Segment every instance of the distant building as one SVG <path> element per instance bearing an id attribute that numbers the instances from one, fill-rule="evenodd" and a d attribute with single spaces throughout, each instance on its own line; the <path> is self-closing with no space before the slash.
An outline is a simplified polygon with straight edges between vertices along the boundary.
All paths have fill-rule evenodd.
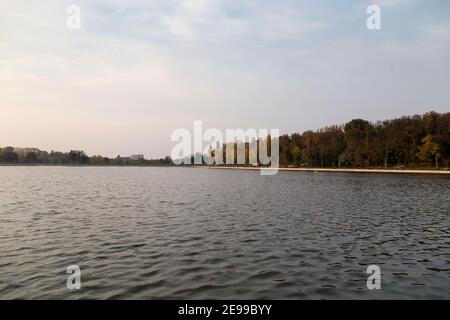
<path id="1" fill-rule="evenodd" d="M 131 154 L 130 159 L 134 161 L 144 160 L 144 155 L 142 154 L 138 154 L 134 155 L 132 155 Z"/>

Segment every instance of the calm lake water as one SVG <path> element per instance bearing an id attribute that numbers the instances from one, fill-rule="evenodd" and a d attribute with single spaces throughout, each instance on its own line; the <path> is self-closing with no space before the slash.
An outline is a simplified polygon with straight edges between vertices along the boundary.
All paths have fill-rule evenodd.
<path id="1" fill-rule="evenodd" d="M 212 299 L 341 299 L 345 298 L 368 299 L 395 298 L 450 299 L 450 177 L 417 175 L 281 172 L 275 176 L 260 176 L 258 171 L 179 168 L 15 167 L 0 167 L 0 299 L 165 299 L 169 298 Z M 66 268 L 71 264 L 79 265 L 82 273 L 82 289 L 70 292 L 66 287 Z M 368 290 L 366 286 L 366 269 L 371 263 L 381 267 L 381 290 Z"/>

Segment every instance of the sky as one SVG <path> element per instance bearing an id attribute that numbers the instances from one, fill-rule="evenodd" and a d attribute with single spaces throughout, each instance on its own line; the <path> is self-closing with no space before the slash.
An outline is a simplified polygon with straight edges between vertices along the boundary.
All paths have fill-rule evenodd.
<path id="1" fill-rule="evenodd" d="M 450 0 L 362 0 L 356 1 L 276 0 L 40 0 L 0 0 L 0 146 L 35 147 L 45 150 L 85 150 L 89 155 L 100 154 L 106 156 L 145 154 L 147 159 L 168 155 L 175 142 L 170 141 L 171 133 L 178 128 L 193 130 L 193 121 L 202 120 L 204 128 L 280 129 L 281 133 L 301 132 L 360 118 L 375 121 L 432 111 L 450 112 Z M 381 8 L 381 30 L 368 30 L 366 8 L 373 3 Z M 68 17 L 67 8 L 75 4 L 81 9 L 81 30 L 69 30 L 66 24 Z"/>

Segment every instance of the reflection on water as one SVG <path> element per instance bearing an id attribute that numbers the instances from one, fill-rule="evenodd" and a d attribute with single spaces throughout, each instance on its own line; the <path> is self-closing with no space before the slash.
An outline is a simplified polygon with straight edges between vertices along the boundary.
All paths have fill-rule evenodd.
<path id="1" fill-rule="evenodd" d="M 222 170 L 179 168 L 17 167 L 0 167 L 0 298 L 56 298 L 66 299 L 83 298 L 104 299 L 108 298 L 143 299 L 176 298 L 242 299 L 450 298 L 450 178 L 435 176 L 283 172 L 275 176 L 260 176 L 258 171 Z M 66 268 L 73 263 L 82 268 L 82 289 L 77 291 L 66 290 Z M 380 265 L 382 273 L 381 290 L 368 290 L 366 286 L 366 267 L 371 264 Z"/>

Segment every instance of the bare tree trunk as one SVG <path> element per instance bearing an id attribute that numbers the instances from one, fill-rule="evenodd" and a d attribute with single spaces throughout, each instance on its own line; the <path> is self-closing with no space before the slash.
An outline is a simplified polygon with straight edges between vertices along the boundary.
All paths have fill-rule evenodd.
<path id="1" fill-rule="evenodd" d="M 387 168 L 388 160 L 388 149 L 386 144 L 385 154 L 385 158 L 384 161 L 385 159 L 384 163 L 384 167 Z"/>

